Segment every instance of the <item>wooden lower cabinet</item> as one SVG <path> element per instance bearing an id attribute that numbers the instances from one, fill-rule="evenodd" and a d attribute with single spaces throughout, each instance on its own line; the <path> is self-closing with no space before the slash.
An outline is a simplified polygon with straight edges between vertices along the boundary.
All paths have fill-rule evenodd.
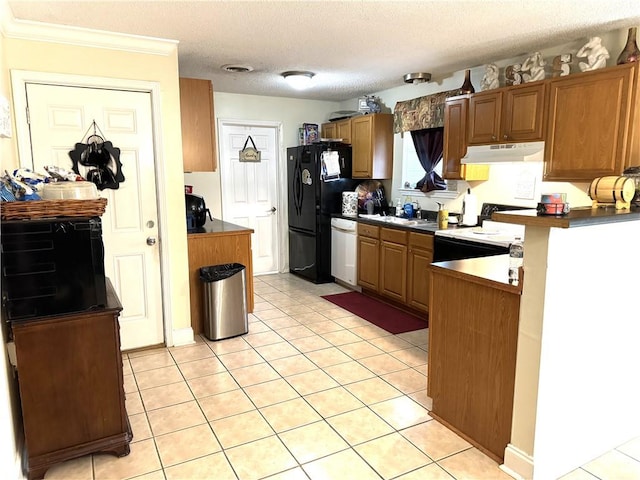
<path id="1" fill-rule="evenodd" d="M 433 245 L 434 239 L 432 235 L 421 234 L 410 232 L 407 265 L 407 304 L 411 307 L 418 310 L 426 312 L 429 310 L 429 293 L 430 281 L 429 266 L 433 261 Z"/>
<path id="2" fill-rule="evenodd" d="M 380 258 L 379 249 L 380 245 L 379 236 L 379 227 L 358 223 L 358 285 L 370 290 L 377 291 L 379 286 L 380 262 Z"/>
<path id="3" fill-rule="evenodd" d="M 484 284 L 476 279 L 468 280 L 463 273 L 432 267 L 431 301 L 429 329 L 428 394 L 433 399 L 432 415 L 471 442 L 501 464 L 505 448 L 510 441 L 513 405 L 520 294 L 492 286 L 488 281 Z"/>
<path id="4" fill-rule="evenodd" d="M 427 312 L 429 307 L 429 266 L 433 260 L 433 235 L 414 232 L 402 229 L 394 229 L 358 223 L 358 285 L 372 293 L 378 294 L 382 297 L 391 300 L 396 304 L 417 312 Z"/>
<path id="5" fill-rule="evenodd" d="M 240 263 L 246 267 L 246 286 L 247 308 L 248 313 L 253 312 L 254 304 L 252 257 L 251 239 L 252 229 L 237 226 L 215 219 L 211 227 L 200 233 L 192 233 L 187 235 L 189 266 L 189 276 L 191 319 L 191 325 L 195 335 L 204 332 L 204 325 L 203 284 L 199 276 L 200 267 L 230 263 Z"/>
<path id="6" fill-rule="evenodd" d="M 126 411 L 118 318 L 122 307 L 113 290 L 109 284 L 107 308 L 101 310 L 33 319 L 26 321 L 12 323 L 11 330 L 15 346 L 19 388 L 27 452 L 27 476 L 29 480 L 42 478 L 50 467 L 61 462 L 92 453 L 109 453 L 121 456 L 129 454 L 132 435 Z"/>

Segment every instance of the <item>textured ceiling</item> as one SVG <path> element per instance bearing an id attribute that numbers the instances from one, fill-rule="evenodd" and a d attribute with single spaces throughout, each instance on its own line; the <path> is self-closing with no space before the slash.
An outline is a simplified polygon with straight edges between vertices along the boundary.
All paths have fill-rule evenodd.
<path id="1" fill-rule="evenodd" d="M 402 85 L 403 74 L 419 71 L 431 72 L 435 81 L 459 70 L 565 43 L 615 29 L 640 25 L 640 0 L 535 0 L 469 1 L 439 0 L 375 2 L 369 1 L 70 1 L 9 0 L 9 5 L 16 19 L 36 21 L 178 40 L 180 76 L 212 79 L 215 91 L 340 101 Z M 288 70 L 308 70 L 316 73 L 313 89 L 302 92 L 294 91 L 283 82 L 280 73 Z M 223 72 L 220 67 L 226 64 L 252 65 L 254 72 L 241 74 Z"/>

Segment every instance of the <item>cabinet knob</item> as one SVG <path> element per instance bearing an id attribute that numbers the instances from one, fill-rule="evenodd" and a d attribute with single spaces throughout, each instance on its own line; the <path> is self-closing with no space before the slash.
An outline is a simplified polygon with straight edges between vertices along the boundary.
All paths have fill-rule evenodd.
<path id="1" fill-rule="evenodd" d="M 494 135 L 492 135 L 491 139 L 494 141 L 498 140 L 496 139 L 498 138 Z"/>
<path id="2" fill-rule="evenodd" d="M 509 138 L 509 135 L 508 134 L 504 134 L 503 138 L 506 140 L 510 139 Z"/>

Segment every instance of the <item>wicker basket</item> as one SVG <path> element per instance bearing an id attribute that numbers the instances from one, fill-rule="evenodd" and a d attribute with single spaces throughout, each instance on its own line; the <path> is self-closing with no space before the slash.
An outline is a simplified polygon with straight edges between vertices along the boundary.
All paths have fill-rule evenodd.
<path id="1" fill-rule="evenodd" d="M 83 199 L 79 200 L 75 199 L 47 200 L 3 202 L 0 205 L 0 216 L 2 220 L 37 219 L 57 217 L 87 217 L 100 216 L 104 213 L 107 202 L 107 198 L 101 198 L 97 199 Z"/>

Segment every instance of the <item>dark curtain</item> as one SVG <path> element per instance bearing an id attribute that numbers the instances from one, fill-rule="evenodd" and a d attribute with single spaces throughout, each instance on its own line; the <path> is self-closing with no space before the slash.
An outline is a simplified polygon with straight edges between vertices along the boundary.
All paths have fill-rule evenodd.
<path id="1" fill-rule="evenodd" d="M 411 131 L 412 139 L 420 162 L 426 173 L 424 177 L 416 184 L 416 188 L 423 192 L 427 192 L 435 190 L 446 190 L 446 183 L 434 170 L 437 165 L 443 158 L 443 128 L 431 128 L 426 129 Z"/>

